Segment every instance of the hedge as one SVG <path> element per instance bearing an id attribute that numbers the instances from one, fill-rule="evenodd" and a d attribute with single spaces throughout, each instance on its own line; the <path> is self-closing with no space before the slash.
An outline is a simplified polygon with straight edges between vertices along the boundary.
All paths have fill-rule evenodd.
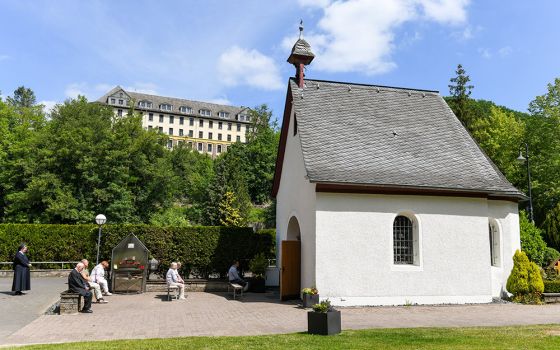
<path id="1" fill-rule="evenodd" d="M 560 280 L 544 280 L 544 292 L 547 293 L 560 293 Z"/>
<path id="2" fill-rule="evenodd" d="M 130 233 L 134 233 L 149 249 L 152 256 L 161 262 L 161 269 L 165 269 L 172 260 L 184 262 L 186 270 L 193 270 L 205 276 L 211 273 L 225 274 L 233 259 L 247 260 L 262 252 L 269 258 L 274 258 L 275 237 L 268 231 L 256 233 L 250 228 L 216 227 L 159 227 L 144 225 L 104 225 L 102 233 L 100 259 L 111 259 L 111 249 Z M 97 225 L 58 225 L 36 224 L 0 224 L 0 261 L 12 261 L 14 253 L 21 242 L 26 242 L 29 247 L 28 255 L 31 261 L 76 261 L 84 258 L 95 261 L 98 229 Z"/>

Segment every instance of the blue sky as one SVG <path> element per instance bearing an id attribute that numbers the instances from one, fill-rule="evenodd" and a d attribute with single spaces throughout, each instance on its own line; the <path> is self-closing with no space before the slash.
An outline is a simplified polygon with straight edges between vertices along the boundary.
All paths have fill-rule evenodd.
<path id="1" fill-rule="evenodd" d="M 295 71 L 286 61 L 291 46 L 297 37 L 299 19 L 304 19 L 306 37 L 317 57 L 306 72 L 308 78 L 387 85 L 438 90 L 444 95 L 448 94 L 448 84 L 458 62 L 464 65 L 475 86 L 472 97 L 488 99 L 523 112 L 533 98 L 546 92 L 546 85 L 560 75 L 560 30 L 557 25 L 560 2 L 556 0 L 529 1 L 467 0 L 362 0 L 334 1 L 330 0 L 236 1 L 81 1 L 1 0 L 0 5 L 0 90 L 5 97 L 21 84 L 33 88 L 39 100 L 48 105 L 82 94 L 95 100 L 115 85 L 138 91 L 191 99 L 249 106 L 267 103 L 278 118 L 283 112 L 287 80 Z"/>

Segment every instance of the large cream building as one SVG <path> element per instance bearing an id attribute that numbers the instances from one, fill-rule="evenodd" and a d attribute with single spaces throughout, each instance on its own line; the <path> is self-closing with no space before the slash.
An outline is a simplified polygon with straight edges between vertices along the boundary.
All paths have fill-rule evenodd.
<path id="1" fill-rule="evenodd" d="M 197 150 L 202 153 L 206 153 L 214 157 L 226 151 L 231 144 L 237 142 L 245 143 L 246 139 L 246 134 L 250 126 L 250 120 L 249 109 L 245 107 L 238 107 L 152 95 L 128 91 L 118 86 L 100 98 L 97 102 L 113 107 L 116 116 L 123 116 L 127 114 L 132 103 L 135 110 L 143 114 L 142 123 L 143 129 L 154 130 L 169 135 L 168 148 L 172 148 L 183 143 Z"/>

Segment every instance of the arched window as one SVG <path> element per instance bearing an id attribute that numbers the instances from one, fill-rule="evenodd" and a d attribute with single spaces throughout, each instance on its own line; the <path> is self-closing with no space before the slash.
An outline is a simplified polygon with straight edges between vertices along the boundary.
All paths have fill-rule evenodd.
<path id="1" fill-rule="evenodd" d="M 493 219 L 490 218 L 488 228 L 489 226 L 489 237 L 490 249 L 491 265 L 499 268 L 501 259 L 500 255 L 501 245 L 500 238 L 500 234 L 497 222 Z"/>
<path id="2" fill-rule="evenodd" d="M 414 240 L 413 223 L 408 217 L 400 215 L 395 218 L 393 225 L 393 241 L 394 263 L 397 264 L 414 264 Z"/>

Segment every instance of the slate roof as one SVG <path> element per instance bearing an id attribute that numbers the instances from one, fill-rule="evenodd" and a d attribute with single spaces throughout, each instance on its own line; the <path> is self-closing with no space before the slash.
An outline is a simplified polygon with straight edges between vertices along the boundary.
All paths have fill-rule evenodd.
<path id="1" fill-rule="evenodd" d="M 108 98 L 122 90 L 131 98 L 135 100 L 137 106 L 139 101 L 147 101 L 152 102 L 152 108 L 136 108 L 143 110 L 147 110 L 157 112 L 161 112 L 179 114 L 198 115 L 200 109 L 206 109 L 212 111 L 212 117 L 206 117 L 204 118 L 218 119 L 218 112 L 225 112 L 229 113 L 229 118 L 225 120 L 231 120 L 235 121 L 235 116 L 240 113 L 248 115 L 249 111 L 247 107 L 240 107 L 203 102 L 177 98 L 154 95 L 128 91 L 119 86 L 117 86 L 101 97 L 96 101 L 100 103 L 108 104 Z M 160 104 L 170 104 L 174 107 L 172 112 L 159 110 Z M 192 108 L 192 113 L 182 113 L 178 110 L 180 106 L 184 106 Z M 248 123 L 244 121 L 236 121 L 242 123 Z M 111 105 L 118 107 L 117 105 Z"/>
<path id="2" fill-rule="evenodd" d="M 290 84 L 305 166 L 309 180 L 316 183 L 373 185 L 473 191 L 518 198 L 523 198 L 523 194 L 510 184 L 491 161 L 478 146 L 437 91 L 420 90 L 313 80 L 306 79 L 304 89 L 300 89 L 292 77 Z"/>
<path id="3" fill-rule="evenodd" d="M 301 38 L 299 38 L 294 45 L 292 49 L 291 54 L 306 56 L 315 57 L 308 42 L 305 40 Z"/>

